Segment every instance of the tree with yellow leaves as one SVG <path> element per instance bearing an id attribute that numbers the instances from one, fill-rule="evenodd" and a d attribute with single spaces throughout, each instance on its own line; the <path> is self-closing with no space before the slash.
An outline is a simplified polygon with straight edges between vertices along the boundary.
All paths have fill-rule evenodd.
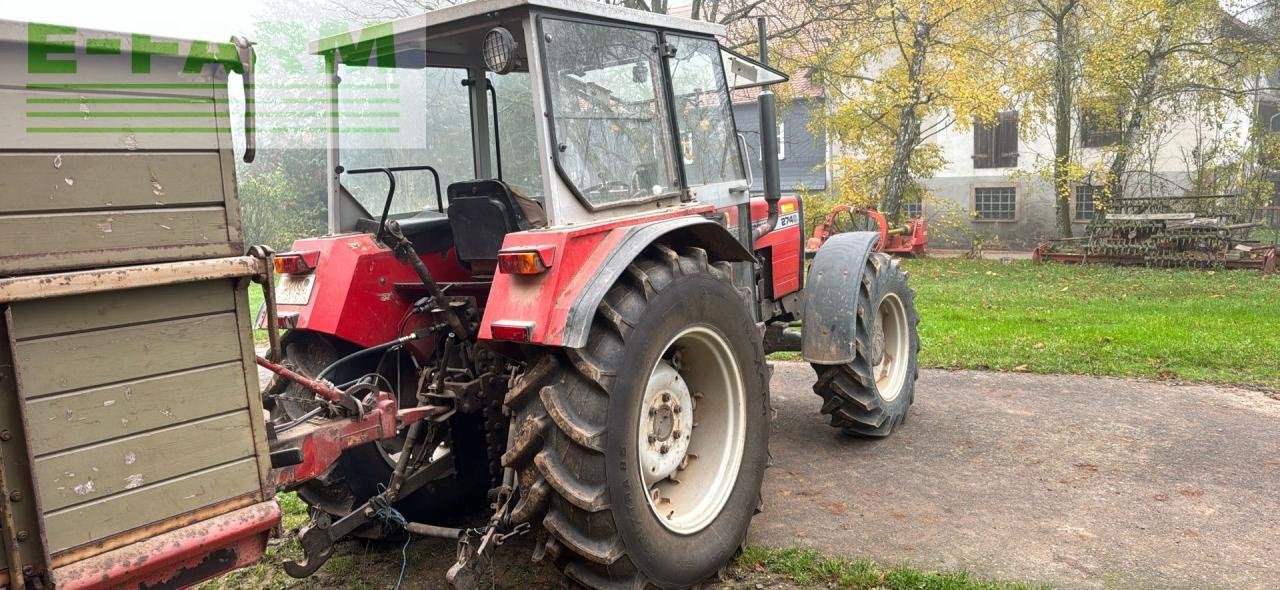
<path id="1" fill-rule="evenodd" d="M 1007 101 L 1002 92 L 1002 59 L 1009 29 L 1001 19 L 997 0 L 858 0 L 837 4 L 805 3 L 803 9 L 821 11 L 827 17 L 811 25 L 802 44 L 784 48 L 782 53 L 800 57 L 796 65 L 808 69 L 816 82 L 824 86 L 831 102 L 828 111 L 815 120 L 841 147 L 840 154 L 829 164 L 835 173 L 835 189 L 841 201 L 879 206 L 893 222 L 900 220 L 904 202 L 922 197 L 923 190 L 916 179 L 928 177 L 944 164 L 937 147 L 926 140 L 953 126 L 970 127 L 975 116 L 990 120 Z"/>
<path id="2" fill-rule="evenodd" d="M 1266 33 L 1241 21 L 1220 0 L 1128 0 L 1114 3 L 1100 2 L 1094 6 L 1092 45 L 1084 54 L 1083 65 L 1086 107 L 1117 122 L 1118 142 L 1108 150 L 1105 168 L 1105 194 L 1112 198 L 1125 196 L 1134 189 L 1134 177 L 1143 174 L 1145 143 L 1158 135 L 1163 126 L 1208 112 L 1223 120 L 1231 108 L 1252 112 L 1255 96 L 1267 89 L 1260 85 L 1264 73 L 1276 67 L 1276 56 Z"/>

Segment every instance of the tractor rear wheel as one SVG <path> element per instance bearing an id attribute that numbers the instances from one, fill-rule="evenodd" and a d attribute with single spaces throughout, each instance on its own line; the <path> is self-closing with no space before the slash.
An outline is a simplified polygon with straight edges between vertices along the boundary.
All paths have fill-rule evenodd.
<path id="1" fill-rule="evenodd" d="M 857 313 L 855 359 L 844 365 L 813 365 L 818 377 L 813 389 L 823 400 L 822 413 L 830 416 L 831 425 L 850 435 L 868 437 L 887 437 L 895 427 L 905 421 L 914 397 L 914 384 L 918 376 L 916 356 L 919 348 L 917 328 L 919 318 L 914 306 L 914 291 L 908 286 L 906 273 L 899 268 L 899 261 L 877 251 L 868 258 L 862 273 Z"/>
<path id="2" fill-rule="evenodd" d="M 598 307 L 587 345 L 583 349 L 541 351 L 504 400 L 515 416 L 516 435 L 502 462 L 518 470 L 520 497 L 512 513 L 512 521 L 542 523 L 541 548 L 569 578 L 590 588 L 690 587 L 714 575 L 739 549 L 752 516 L 761 506 L 760 490 L 767 459 L 768 402 L 765 359 L 760 335 L 733 280 L 728 264 L 708 264 L 706 251 L 693 247 L 680 254 L 658 244 L 631 265 Z"/>

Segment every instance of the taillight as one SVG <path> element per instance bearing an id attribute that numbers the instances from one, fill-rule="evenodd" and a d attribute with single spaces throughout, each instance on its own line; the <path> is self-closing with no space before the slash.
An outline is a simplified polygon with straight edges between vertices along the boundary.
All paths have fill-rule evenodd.
<path id="1" fill-rule="evenodd" d="M 498 252 L 498 266 L 500 271 L 507 274 L 530 275 L 540 274 L 547 271 L 552 265 L 554 254 L 554 246 L 535 246 L 531 247 L 506 250 Z"/>
<path id="2" fill-rule="evenodd" d="M 531 338 L 534 325 L 532 322 L 506 322 L 500 321 L 494 323 L 491 327 L 492 337 L 497 340 L 513 341 L 520 342 L 529 342 Z"/>
<path id="3" fill-rule="evenodd" d="M 313 272 L 317 266 L 320 253 L 319 251 L 299 251 L 282 253 L 274 255 L 274 269 L 277 274 L 307 274 Z"/>

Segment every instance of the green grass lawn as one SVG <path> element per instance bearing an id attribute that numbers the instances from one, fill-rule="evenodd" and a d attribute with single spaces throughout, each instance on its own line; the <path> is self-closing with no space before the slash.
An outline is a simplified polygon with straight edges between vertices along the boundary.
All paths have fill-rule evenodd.
<path id="1" fill-rule="evenodd" d="M 250 285 L 248 291 L 250 307 L 250 312 L 255 319 L 263 301 L 263 296 L 261 286 L 255 283 Z M 253 329 L 253 336 L 255 345 L 259 347 L 265 347 L 268 343 L 268 338 L 266 330 L 258 329 Z"/>
<path id="2" fill-rule="evenodd" d="M 1257 271 L 1195 271 L 1021 262 L 1006 264 L 991 260 L 928 259 L 903 262 L 918 297 L 921 366 L 1173 379 L 1280 388 L 1280 276 L 1263 276 Z"/>

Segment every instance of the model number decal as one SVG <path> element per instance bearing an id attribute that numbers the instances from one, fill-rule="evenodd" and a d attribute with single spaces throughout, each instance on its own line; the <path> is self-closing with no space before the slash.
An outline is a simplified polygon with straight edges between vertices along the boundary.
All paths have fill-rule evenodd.
<path id="1" fill-rule="evenodd" d="M 782 215 L 778 220 L 776 229 L 782 229 L 799 225 L 799 212 Z"/>

